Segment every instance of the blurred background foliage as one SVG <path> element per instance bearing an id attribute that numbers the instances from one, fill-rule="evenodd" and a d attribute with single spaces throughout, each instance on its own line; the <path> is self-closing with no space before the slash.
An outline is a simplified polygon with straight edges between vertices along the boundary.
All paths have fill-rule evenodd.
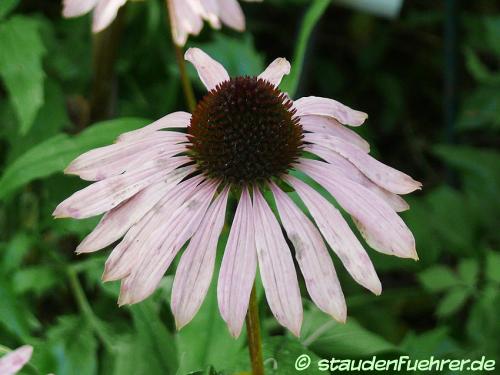
<path id="1" fill-rule="evenodd" d="M 396 357 L 404 353 L 412 358 L 500 358 L 500 196 L 500 3 L 488 0 L 470 2 L 413 0 L 404 2 L 399 17 L 388 20 L 359 10 L 303 0 L 268 0 L 260 4 L 244 4 L 248 28 L 244 34 L 206 30 L 189 44 L 203 48 L 225 64 L 232 75 L 256 74 L 275 57 L 304 53 L 302 72 L 284 83 L 296 96 L 313 95 L 331 97 L 370 114 L 369 122 L 359 130 L 371 143 L 374 156 L 424 182 L 424 190 L 408 198 L 412 210 L 402 214 L 416 236 L 420 262 L 388 257 L 369 251 L 383 282 L 384 293 L 377 298 L 355 284 L 337 262 L 337 269 L 347 299 L 349 318 L 345 325 L 336 323 L 310 305 L 304 289 L 305 315 L 301 338 L 297 340 L 278 326 L 261 297 L 261 307 L 266 365 L 269 374 L 296 373 L 292 366 L 298 354 L 307 353 L 313 358 Z M 102 284 L 100 277 L 107 252 L 77 257 L 73 251 L 80 240 L 91 230 L 97 220 L 53 220 L 51 214 L 56 204 L 85 184 L 61 173 L 67 163 L 83 151 L 112 142 L 119 133 L 138 127 L 169 112 L 185 108 L 162 0 L 132 1 L 120 15 L 120 27 L 109 48 L 117 54 L 108 112 L 94 116 L 92 50 L 100 41 L 89 33 L 90 16 L 69 20 L 61 19 L 61 1 L 1 0 L 0 5 L 0 345 L 0 351 L 27 343 L 35 346 L 33 360 L 23 373 L 88 374 L 227 374 L 249 370 L 244 333 L 238 340 L 231 339 L 218 313 L 213 287 L 195 321 L 176 333 L 168 304 L 173 270 L 167 274 L 155 296 L 136 306 L 117 308 L 118 284 Z M 204 89 L 193 79 L 198 98 Z M 317 14 L 303 15 L 311 4 Z M 300 59 L 293 62 L 299 72 Z"/>

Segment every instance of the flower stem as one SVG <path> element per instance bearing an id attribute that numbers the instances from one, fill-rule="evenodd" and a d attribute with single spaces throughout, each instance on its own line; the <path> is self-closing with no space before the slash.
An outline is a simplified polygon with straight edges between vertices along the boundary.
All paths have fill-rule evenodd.
<path id="1" fill-rule="evenodd" d="M 188 107 L 191 112 L 195 109 L 196 105 L 196 101 L 191 83 L 188 76 L 182 48 L 178 46 L 174 43 L 176 58 L 177 63 L 180 75 L 183 90 Z"/>
<path id="2" fill-rule="evenodd" d="M 92 83 L 90 103 L 90 122 L 96 122 L 111 117 L 113 110 L 113 91 L 115 67 L 122 32 L 125 7 L 122 7 L 114 21 L 105 30 L 93 35 L 92 46 Z"/>
<path id="3" fill-rule="evenodd" d="M 258 303 L 256 295 L 255 283 L 250 296 L 249 306 L 246 318 L 246 322 L 248 341 L 249 352 L 252 369 L 252 375 L 264 375 L 263 359 L 259 320 Z"/>
<path id="4" fill-rule="evenodd" d="M 113 353 L 114 349 L 111 338 L 107 336 L 101 323 L 94 313 L 86 297 L 83 289 L 78 279 L 76 272 L 70 267 L 67 270 L 70 286 L 80 309 L 83 315 L 87 322 L 93 330 L 95 334 L 101 341 L 104 346 L 109 353 Z"/>
<path id="5" fill-rule="evenodd" d="M 174 39 L 173 31 L 171 26 L 170 28 L 172 44 L 174 48 L 176 60 L 179 72 L 183 90 L 186 102 L 188 108 L 191 112 L 195 110 L 196 105 L 196 101 L 193 89 L 189 77 L 187 73 L 186 65 L 184 57 L 184 52 L 182 47 L 178 46 Z M 165 0 L 165 4 L 167 12 L 167 24 L 171 25 L 171 21 L 168 19 L 168 15 L 171 15 L 170 2 L 169 0 Z"/>

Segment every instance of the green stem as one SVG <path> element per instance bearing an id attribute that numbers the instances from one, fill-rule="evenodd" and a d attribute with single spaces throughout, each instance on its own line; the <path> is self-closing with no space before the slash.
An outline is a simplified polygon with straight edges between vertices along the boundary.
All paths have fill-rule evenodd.
<path id="1" fill-rule="evenodd" d="M 105 30 L 93 35 L 92 46 L 92 84 L 90 102 L 90 122 L 94 122 L 106 119 L 111 117 L 113 108 L 113 91 L 115 67 L 123 26 L 123 20 L 125 7 L 122 7 L 114 21 Z"/>
<path id="2" fill-rule="evenodd" d="M 187 73 L 186 64 L 184 57 L 184 52 L 182 48 L 176 44 L 171 30 L 172 42 L 175 52 L 176 61 L 178 68 L 182 86 L 187 106 L 190 111 L 193 112 L 196 106 L 196 101 L 193 89 L 189 77 Z M 165 0 L 165 3 L 167 11 L 167 23 L 169 23 L 168 16 L 170 13 L 169 0 Z"/>
<path id="3" fill-rule="evenodd" d="M 258 305 L 255 284 L 251 293 L 248 310 L 246 318 L 246 322 L 248 341 L 249 352 L 253 375 L 264 375 L 262 347 L 260 332 Z"/>
<path id="4" fill-rule="evenodd" d="M 113 344 L 111 338 L 106 335 L 104 331 L 104 328 L 99 320 L 95 315 L 86 297 L 83 289 L 78 279 L 76 272 L 72 268 L 68 268 L 67 272 L 70 284 L 72 290 L 78 305 L 83 315 L 87 322 L 93 330 L 95 334 L 100 340 L 108 352 L 113 353 L 114 349 Z"/>

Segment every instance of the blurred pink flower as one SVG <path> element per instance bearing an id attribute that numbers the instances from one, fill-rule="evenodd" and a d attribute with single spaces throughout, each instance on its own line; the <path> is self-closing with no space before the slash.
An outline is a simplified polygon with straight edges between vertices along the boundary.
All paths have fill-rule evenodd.
<path id="1" fill-rule="evenodd" d="M 204 20 L 208 21 L 212 27 L 219 29 L 221 26 L 221 22 L 230 27 L 238 31 L 243 31 L 245 28 L 245 19 L 241 8 L 237 0 L 167 0 L 170 11 L 170 20 L 175 43 L 182 47 L 186 42 L 189 35 L 198 35 L 202 29 Z M 243 0 L 249 2 L 257 2 L 263 0 Z"/>
<path id="2" fill-rule="evenodd" d="M 293 101 L 277 88 L 283 76 L 289 73 L 290 65 L 286 59 L 276 58 L 259 77 L 230 77 L 222 65 L 197 48 L 186 51 L 186 59 L 192 63 L 209 92 L 199 103 L 192 115 L 185 112 L 172 113 L 141 129 L 122 134 L 115 144 L 90 151 L 80 156 L 69 165 L 66 172 L 96 182 L 71 196 L 56 208 L 54 216 L 82 219 L 105 213 L 99 224 L 76 249 L 78 253 L 98 251 L 122 238 L 107 260 L 103 277 L 105 281 L 121 279 L 120 305 L 137 303 L 152 294 L 179 251 L 189 241 L 178 265 L 172 292 L 172 309 L 179 328 L 188 323 L 199 309 L 205 297 L 213 275 L 218 240 L 224 225 L 228 195 L 234 196 L 238 202 L 221 265 L 218 283 L 219 310 L 234 337 L 241 332 L 258 264 L 268 303 L 278 322 L 299 336 L 302 319 L 302 303 L 292 254 L 282 231 L 282 226 L 292 245 L 310 297 L 319 308 L 339 321 L 346 320 L 346 303 L 325 241 L 356 281 L 377 295 L 381 293 L 381 284 L 369 257 L 338 209 L 326 198 L 311 186 L 307 175 L 325 188 L 351 217 L 368 244 L 379 252 L 405 258 L 417 259 L 414 237 L 397 213 L 409 208 L 401 196 L 420 188 L 421 184 L 405 174 L 383 164 L 370 156 L 368 143 L 347 126 L 360 126 L 368 116 L 331 99 L 310 96 Z M 309 212 L 311 219 L 296 204 L 300 199 Z M 268 200 L 276 201 L 275 213 L 270 207 Z M 311 159 L 311 153 L 323 160 Z"/>
<path id="3" fill-rule="evenodd" d="M 63 0 L 63 16 L 68 18 L 81 16 L 93 10 L 93 14 L 92 31 L 95 33 L 99 32 L 106 28 L 115 18 L 118 12 L 119 8 L 125 4 L 127 0 Z"/>
<path id="4" fill-rule="evenodd" d="M 245 29 L 245 19 L 241 8 L 237 0 L 167 0 L 170 11 L 170 19 L 175 43 L 181 46 L 185 44 L 189 35 L 197 35 L 202 29 L 204 20 L 208 21 L 213 28 L 221 28 L 221 22 L 230 27 L 241 32 Z M 81 16 L 93 10 L 93 15 L 92 32 L 99 32 L 106 28 L 115 18 L 118 12 L 119 8 L 125 4 L 127 0 L 63 0 L 63 16 L 68 18 Z M 249 2 L 255 2 L 263 0 L 243 0 Z"/>
<path id="5" fill-rule="evenodd" d="M 33 350 L 33 347 L 25 345 L 7 354 L 0 358 L 0 375 L 13 375 L 20 371 L 24 366 L 31 358 Z"/>

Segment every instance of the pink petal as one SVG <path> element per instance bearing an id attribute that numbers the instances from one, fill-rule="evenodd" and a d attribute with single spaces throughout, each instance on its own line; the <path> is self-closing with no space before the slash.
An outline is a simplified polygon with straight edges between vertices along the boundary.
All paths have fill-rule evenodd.
<path id="1" fill-rule="evenodd" d="M 94 8 L 98 1 L 99 0 L 63 0 L 63 16 L 67 18 L 73 17 L 77 17 L 85 14 L 89 12 Z"/>
<path id="2" fill-rule="evenodd" d="M 154 132 L 161 129 L 176 128 L 186 128 L 190 124 L 191 118 L 191 114 L 186 112 L 175 112 L 165 116 L 149 125 L 139 129 L 132 131 L 124 133 L 118 138 L 118 142 L 121 142 L 135 140 L 141 138 Z"/>
<path id="3" fill-rule="evenodd" d="M 0 375 L 14 375 L 23 368 L 26 363 L 28 363 L 31 358 L 33 351 L 33 347 L 26 345 L 8 353 L 0 358 Z"/>
<path id="4" fill-rule="evenodd" d="M 91 217 L 101 214 L 117 206 L 122 202 L 131 197 L 141 190 L 150 185 L 157 182 L 169 174 L 172 170 L 189 161 L 188 157 L 178 157 L 176 158 L 171 158 L 167 161 L 157 160 L 145 164 L 143 168 L 139 170 L 112 177 L 95 183 L 75 193 L 57 206 L 53 214 L 57 218 L 70 217 L 80 219 Z"/>
<path id="5" fill-rule="evenodd" d="M 370 144 L 355 132 L 341 124 L 334 118 L 324 116 L 306 115 L 300 117 L 300 123 L 304 130 L 315 133 L 332 135 L 361 148 L 366 152 L 370 151 Z"/>
<path id="6" fill-rule="evenodd" d="M 155 226 L 155 231 L 163 233 L 153 241 L 149 237 L 145 242 L 145 250 L 140 257 L 138 263 L 129 276 L 122 280 L 119 301 L 119 305 L 137 303 L 148 297 L 154 292 L 171 263 L 181 248 L 194 234 L 198 228 L 211 202 L 219 183 L 207 181 L 199 185 L 194 193 L 178 208 L 173 212 L 160 212 L 161 220 Z"/>
<path id="7" fill-rule="evenodd" d="M 173 284 L 171 308 L 175 318 L 177 329 L 180 329 L 192 320 L 194 316 L 199 309 L 204 299 L 209 288 L 213 273 L 218 240 L 224 224 L 227 201 L 229 189 L 225 188 L 212 204 L 181 258 L 177 268 Z"/>
<path id="8" fill-rule="evenodd" d="M 406 211 L 409 207 L 405 200 L 398 195 L 388 191 L 380 187 L 369 179 L 362 173 L 359 170 L 356 166 L 334 151 L 315 144 L 310 144 L 305 149 L 317 155 L 340 170 L 341 170 L 344 176 L 364 186 L 372 191 L 385 201 L 397 212 Z M 306 135 L 305 139 L 308 140 L 308 136 Z"/>
<path id="9" fill-rule="evenodd" d="M 230 333 L 235 337 L 239 336 L 247 312 L 250 295 L 255 277 L 257 263 L 257 259 L 255 245 L 255 236 L 252 212 L 252 206 L 249 194 L 248 189 L 244 187 L 238 204 L 224 253 L 219 274 L 217 289 L 218 302 L 221 315 L 228 325 Z"/>
<path id="10" fill-rule="evenodd" d="M 165 223 L 165 217 L 169 217 L 171 213 L 178 209 L 186 200 L 190 196 L 194 194 L 196 188 L 203 180 L 203 176 L 195 176 L 181 183 L 170 190 L 165 195 L 145 216 L 132 226 L 120 243 L 114 248 L 106 262 L 104 273 L 102 277 L 103 281 L 112 281 L 122 279 L 129 275 L 143 257 L 147 250 L 145 246 L 147 241 L 154 242 L 165 234 L 155 229 Z"/>
<path id="11" fill-rule="evenodd" d="M 201 80 L 206 87 L 208 91 L 215 89 L 217 85 L 230 79 L 229 75 L 223 66 L 218 62 L 213 59 L 207 54 L 200 49 L 196 48 L 189 48 L 185 54 L 185 59 L 193 64 L 196 69 Z"/>
<path id="12" fill-rule="evenodd" d="M 126 3 L 126 0 L 100 0 L 97 4 L 94 11 L 93 16 L 93 20 L 92 31 L 95 33 L 99 32 L 108 27 L 111 22 L 115 19 L 119 9 L 121 7 Z"/>
<path id="13" fill-rule="evenodd" d="M 219 7 L 218 0 L 199 0 L 201 8 L 201 14 L 203 18 L 209 22 L 211 26 L 217 29 L 221 27 L 218 15 L 220 10 Z"/>
<path id="14" fill-rule="evenodd" d="M 422 187 L 421 183 L 412 179 L 411 177 L 401 172 L 378 161 L 359 148 L 343 141 L 335 136 L 313 134 L 308 136 L 309 140 L 314 140 L 314 142 L 319 144 L 338 153 L 347 159 L 369 178 L 374 182 L 385 189 L 396 194 L 406 194 Z"/>
<path id="15" fill-rule="evenodd" d="M 146 213 L 150 211 L 159 200 L 164 197 L 167 192 L 175 187 L 180 181 L 195 169 L 191 166 L 176 169 L 159 182 L 144 189 L 128 200 L 106 213 L 96 227 L 80 244 L 75 251 L 78 253 L 85 253 L 97 251 L 111 244 L 119 239 L 127 232 L 129 228 L 141 219 Z"/>
<path id="16" fill-rule="evenodd" d="M 200 13 L 193 9 L 193 3 L 185 0 L 167 0 L 171 26 L 174 42 L 179 46 L 184 46 L 187 41 L 189 34 L 198 35 L 203 26 L 203 21 Z"/>
<path id="17" fill-rule="evenodd" d="M 311 96 L 309 97 L 304 97 L 299 99 L 294 102 L 298 116 L 309 115 L 316 115 L 332 117 L 344 125 L 357 126 L 362 125 L 368 116 L 367 114 L 350 108 L 343 104 L 332 99 Z"/>
<path id="18" fill-rule="evenodd" d="M 342 172 L 337 168 L 322 162 L 302 159 L 298 168 L 308 174 L 327 189 L 346 211 L 363 225 L 365 233 L 368 233 L 370 238 L 376 238 L 379 245 L 375 250 L 400 257 L 418 259 L 415 248 L 415 241 L 411 232 L 403 221 L 386 202 L 373 192 L 349 179 L 342 176 Z"/>
<path id="19" fill-rule="evenodd" d="M 320 234 L 316 228 L 306 216 L 285 193 L 281 190 L 273 183 L 271 186 L 276 202 L 281 221 L 289 239 L 295 247 L 295 256 L 303 274 L 307 289 L 312 300 L 320 309 L 333 317 L 338 321 L 345 322 L 346 318 L 346 305 L 343 293 L 331 258 Z"/>
<path id="20" fill-rule="evenodd" d="M 288 328 L 294 335 L 299 336 L 303 315 L 301 297 L 295 268 L 291 254 L 280 227 L 275 217 L 258 188 L 254 188 L 253 192 L 255 236 L 260 273 L 267 300 L 271 310 L 280 324 Z"/>
<path id="21" fill-rule="evenodd" d="M 346 269 L 356 282 L 368 289 L 378 296 L 381 292 L 381 284 L 371 261 L 366 252 L 339 211 L 322 196 L 308 185 L 301 181 L 291 176 L 287 176 L 286 180 L 296 191 L 305 204 L 318 227 L 327 242 L 340 259 Z"/>
<path id="22" fill-rule="evenodd" d="M 277 58 L 257 77 L 268 81 L 277 87 L 279 85 L 284 75 L 289 75 L 291 67 L 289 62 L 284 58 Z"/>
<path id="23" fill-rule="evenodd" d="M 237 0 L 219 0 L 220 11 L 219 16 L 223 23 L 228 26 L 238 31 L 245 31 L 245 18 L 242 10 Z"/>
<path id="24" fill-rule="evenodd" d="M 111 177 L 122 173 L 135 167 L 140 168 L 145 162 L 156 159 L 169 157 L 184 151 L 186 146 L 178 143 L 188 141 L 185 134 L 174 132 L 155 132 L 149 136 L 128 142 L 121 142 L 92 150 L 81 155 L 72 162 L 65 170 L 65 174 L 74 174 L 85 180 L 92 181 L 96 181 Z"/>

